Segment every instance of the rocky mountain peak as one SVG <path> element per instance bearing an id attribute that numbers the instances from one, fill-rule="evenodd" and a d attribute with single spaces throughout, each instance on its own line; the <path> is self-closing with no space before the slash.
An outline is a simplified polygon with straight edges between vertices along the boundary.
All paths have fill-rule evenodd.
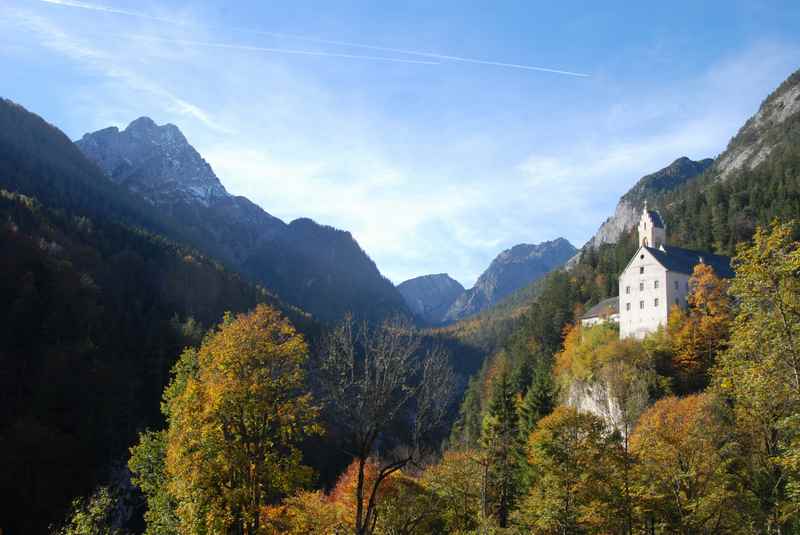
<path id="1" fill-rule="evenodd" d="M 141 117 L 131 122 L 123 131 L 113 127 L 86 134 L 76 144 L 87 157 L 92 160 L 114 181 L 141 195 L 149 202 L 157 206 L 167 206 L 181 204 L 189 205 L 198 204 L 206 207 L 231 198 L 210 166 L 190 144 L 180 130 L 173 124 L 157 125 L 150 117 Z"/>

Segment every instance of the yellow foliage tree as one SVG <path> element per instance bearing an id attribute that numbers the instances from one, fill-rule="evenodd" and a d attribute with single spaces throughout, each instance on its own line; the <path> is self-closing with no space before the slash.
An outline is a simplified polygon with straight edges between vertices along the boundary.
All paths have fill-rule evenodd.
<path id="1" fill-rule="evenodd" d="M 226 533 L 256 534 L 259 530 L 261 509 L 270 501 L 308 481 L 311 471 L 301 465 L 296 444 L 306 436 L 319 430 L 314 422 L 317 412 L 304 385 L 304 364 L 308 351 L 302 336 L 274 309 L 260 304 L 253 312 L 234 317 L 227 315 L 219 327 L 207 335 L 198 351 L 188 350 L 182 356 L 175 379 L 165 395 L 166 412 L 169 420 L 165 463 L 169 490 L 177 502 L 178 529 L 181 534 Z"/>
<path id="2" fill-rule="evenodd" d="M 742 493 L 730 468 L 736 458 L 735 441 L 731 440 L 730 430 L 716 413 L 713 396 L 702 394 L 679 398 L 672 396 L 659 401 L 642 415 L 631 439 L 631 449 L 637 459 L 634 478 L 639 517 L 647 529 L 688 535 L 702 533 L 745 533 L 751 528 L 740 506 Z"/>

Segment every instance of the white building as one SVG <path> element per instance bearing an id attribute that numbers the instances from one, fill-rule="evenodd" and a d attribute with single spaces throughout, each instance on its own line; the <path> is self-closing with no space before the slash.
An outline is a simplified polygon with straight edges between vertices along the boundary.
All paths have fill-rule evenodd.
<path id="1" fill-rule="evenodd" d="M 620 318 L 619 311 L 619 297 L 612 297 L 601 301 L 588 310 L 581 318 L 581 325 L 584 327 L 590 327 L 599 323 L 608 321 L 614 323 L 618 323 Z"/>
<path id="2" fill-rule="evenodd" d="M 674 303 L 685 308 L 689 287 L 688 282 L 695 266 L 699 263 L 709 264 L 718 276 L 728 278 L 733 277 L 729 257 L 675 247 L 666 245 L 666 227 L 658 212 L 648 210 L 646 204 L 638 227 L 639 239 L 639 248 L 619 278 L 619 321 L 621 338 L 630 337 L 642 338 L 667 323 L 669 310 Z"/>

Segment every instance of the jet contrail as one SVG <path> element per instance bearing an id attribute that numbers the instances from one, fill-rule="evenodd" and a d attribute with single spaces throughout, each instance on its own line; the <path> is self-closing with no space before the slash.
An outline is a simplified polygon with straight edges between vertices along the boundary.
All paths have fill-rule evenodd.
<path id="1" fill-rule="evenodd" d="M 494 66 L 551 73 L 579 77 L 589 77 L 590 74 L 544 67 L 455 56 L 422 51 L 418 51 L 343 41 L 318 38 L 293 34 L 288 34 L 235 27 L 230 27 L 226 29 L 261 35 L 355 48 L 358 48 L 416 56 L 439 60 Z M 182 26 L 190 26 L 191 24 L 181 21 L 154 16 L 139 12 L 76 0 L 38 0 L 44 3 L 140 18 Z M 270 52 L 373 60 L 423 64 L 438 64 L 439 62 L 370 56 L 272 48 L 241 45 L 211 44 L 193 43 L 199 46 L 216 46 L 226 48 L 237 48 Z"/>
<path id="2" fill-rule="evenodd" d="M 278 53 L 300 55 L 361 59 L 379 61 L 409 63 L 414 64 L 437 65 L 442 64 L 436 61 L 408 59 L 377 56 L 358 55 L 350 54 L 303 50 L 266 47 L 225 43 L 210 42 L 168 38 L 164 38 L 155 36 L 128 35 L 122 37 L 140 40 L 147 40 L 203 47 L 231 49 L 250 51 Z"/>
<path id="3" fill-rule="evenodd" d="M 497 66 L 553 73 L 581 77 L 590 77 L 591 74 L 528 65 L 500 62 L 440 54 L 431 52 L 417 51 L 342 41 L 317 38 L 299 35 L 237 28 L 238 30 L 250 32 L 256 34 L 293 39 L 311 42 L 357 48 L 419 56 L 435 59 L 486 65 Z"/>

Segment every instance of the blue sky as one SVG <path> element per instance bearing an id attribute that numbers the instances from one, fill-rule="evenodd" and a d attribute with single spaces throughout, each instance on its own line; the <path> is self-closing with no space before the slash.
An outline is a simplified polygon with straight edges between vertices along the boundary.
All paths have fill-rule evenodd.
<path id="1" fill-rule="evenodd" d="M 618 199 L 638 178 L 685 155 L 695 159 L 717 155 L 768 93 L 800 65 L 800 2 L 654 2 L 301 2 L 161 2 L 110 0 L 4 0 L 0 6 L 0 95 L 17 101 L 64 130 L 72 138 L 109 125 L 123 126 L 141 115 L 178 125 L 232 193 L 245 195 L 284 221 L 303 216 L 350 231 L 394 283 L 421 274 L 447 272 L 468 287 L 498 252 L 517 243 L 532 243 L 563 236 L 580 247 L 612 211 Z M 590 74 L 585 77 L 448 59 L 441 55 Z"/>

